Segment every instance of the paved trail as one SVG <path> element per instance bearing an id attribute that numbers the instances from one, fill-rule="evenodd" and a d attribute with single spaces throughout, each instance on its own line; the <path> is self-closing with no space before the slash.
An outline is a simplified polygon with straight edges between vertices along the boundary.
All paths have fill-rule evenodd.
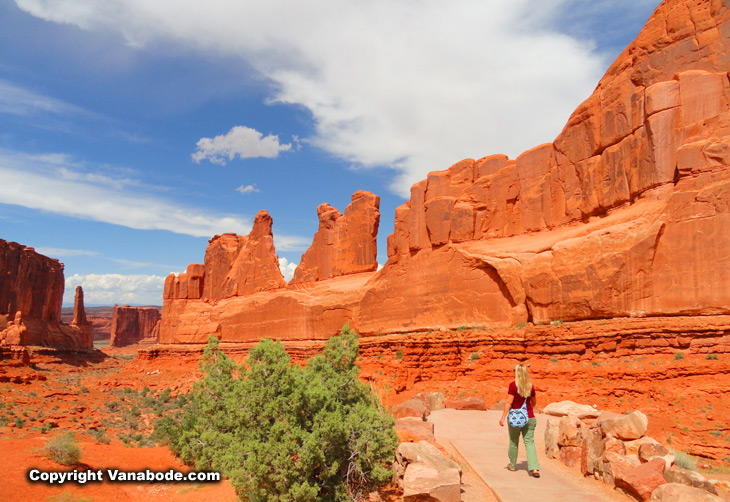
<path id="1" fill-rule="evenodd" d="M 517 468 L 516 472 L 507 471 L 508 460 L 507 456 L 508 438 L 506 427 L 500 427 L 498 423 L 502 411 L 460 411 L 447 409 L 431 412 L 428 420 L 434 423 L 436 440 L 448 439 L 466 460 L 470 466 L 490 487 L 502 502 L 521 502 L 538 498 L 540 502 L 603 502 L 627 499 L 606 492 L 597 482 L 580 478 L 568 472 L 564 466 L 545 457 L 543 436 L 547 417 L 538 414 L 538 424 L 535 436 L 541 475 L 539 480 L 528 475 L 524 444 L 520 444 Z"/>

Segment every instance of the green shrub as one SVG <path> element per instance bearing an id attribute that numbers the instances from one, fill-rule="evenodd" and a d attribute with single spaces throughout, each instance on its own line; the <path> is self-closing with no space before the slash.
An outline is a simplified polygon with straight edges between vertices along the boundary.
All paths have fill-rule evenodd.
<path id="1" fill-rule="evenodd" d="M 218 349 L 218 340 L 211 336 L 200 365 L 204 378 L 194 385 L 191 399 L 180 413 L 162 418 L 156 425 L 155 436 L 165 439 L 180 457 L 200 470 L 219 470 L 230 479 L 241 500 L 280 502 L 289 501 L 341 501 L 358 499 L 392 478 L 390 467 L 397 444 L 393 418 L 387 415 L 369 387 L 361 382 L 355 361 L 359 351 L 356 336 L 346 325 L 340 335 L 329 339 L 322 353 L 309 360 L 305 367 L 293 364 L 281 343 L 265 339 L 250 351 L 246 364 L 238 366 Z"/>
<path id="2" fill-rule="evenodd" d="M 57 463 L 64 465 L 74 465 L 79 463 L 82 452 L 80 448 L 73 432 L 69 432 L 52 437 L 43 449 L 46 456 Z"/>
<path id="3" fill-rule="evenodd" d="M 478 352 L 472 352 L 470 355 L 470 361 L 473 362 L 477 361 L 480 357 L 480 353 Z"/>
<path id="4" fill-rule="evenodd" d="M 690 470 L 696 470 L 696 460 L 693 456 L 686 452 L 682 451 L 678 451 L 674 450 L 675 461 L 675 465 L 682 468 Z"/>
<path id="5" fill-rule="evenodd" d="M 706 357 L 707 360 L 718 360 L 719 358 L 720 357 L 716 354 L 708 354 Z"/>
<path id="6" fill-rule="evenodd" d="M 403 358 L 403 351 L 401 350 L 396 350 L 396 359 L 402 360 Z"/>
<path id="7" fill-rule="evenodd" d="M 674 356 L 674 360 L 683 360 L 684 358 L 684 354 L 681 352 L 677 352 Z"/>

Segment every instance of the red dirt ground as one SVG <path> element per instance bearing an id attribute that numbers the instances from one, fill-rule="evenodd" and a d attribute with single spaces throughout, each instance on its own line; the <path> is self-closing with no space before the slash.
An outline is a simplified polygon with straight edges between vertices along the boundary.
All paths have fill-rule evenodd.
<path id="1" fill-rule="evenodd" d="M 94 355 L 42 349 L 30 349 L 30 362 L 6 357 L 0 361 L 0 425 L 0 450 L 5 468 L 0 473 L 0 500 L 88 500 L 237 500 L 229 481 L 211 484 L 147 484 L 143 483 L 46 486 L 25 481 L 28 468 L 60 468 L 37 451 L 59 431 L 75 431 L 83 448 L 82 462 L 94 470 L 109 467 L 131 470 L 185 468 L 166 447 L 152 447 L 148 440 L 137 441 L 129 437 L 135 433 L 149 435 L 156 415 L 142 405 L 144 394 L 158 398 L 167 387 L 172 397 L 187 392 L 198 377 L 197 364 L 203 347 L 131 347 L 118 349 L 106 347 Z M 730 470 L 730 402 L 723 398 L 730 389 L 730 353 L 708 359 L 706 354 L 684 351 L 684 359 L 675 359 L 673 350 L 668 353 L 594 358 L 590 361 L 566 357 L 531 357 L 531 370 L 539 395 L 539 404 L 568 399 L 619 412 L 642 410 L 649 418 L 649 435 L 675 449 L 702 456 L 698 464 L 720 473 Z M 489 406 L 504 398 L 516 358 L 490 357 L 488 346 L 463 353 L 459 363 L 426 362 L 424 351 L 404 342 L 406 335 L 392 335 L 361 340 L 361 372 L 387 405 L 398 403 L 421 391 L 442 391 L 450 400 L 479 395 Z M 289 348 L 294 361 L 302 361 L 319 350 L 321 344 L 301 344 Z M 137 405 L 140 409 L 134 431 L 128 429 L 125 412 Z M 237 361 L 242 361 L 248 347 L 226 347 L 222 348 Z M 405 366 L 424 369 L 416 374 L 403 377 Z M 442 336 L 471 337 L 469 333 L 450 333 Z M 398 499 L 391 491 L 389 499 Z"/>

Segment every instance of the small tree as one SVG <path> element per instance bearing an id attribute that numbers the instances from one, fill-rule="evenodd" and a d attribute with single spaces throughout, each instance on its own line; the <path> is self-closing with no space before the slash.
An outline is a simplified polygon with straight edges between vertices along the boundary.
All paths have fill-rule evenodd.
<path id="1" fill-rule="evenodd" d="M 251 350 L 245 365 L 237 366 L 219 350 L 217 339 L 211 337 L 200 366 L 205 377 L 195 384 L 190 402 L 179 416 L 162 419 L 157 426 L 158 434 L 165 436 L 182 459 L 198 468 L 219 470 L 229 477 L 242 500 L 288 502 L 359 500 L 370 491 L 391 478 L 390 466 L 397 443 L 393 419 L 387 414 L 369 388 L 359 380 L 359 371 L 355 363 L 359 351 L 356 336 L 346 324 L 340 335 L 329 339 L 323 352 L 310 360 L 305 369 L 293 364 L 281 343 L 266 339 Z"/>

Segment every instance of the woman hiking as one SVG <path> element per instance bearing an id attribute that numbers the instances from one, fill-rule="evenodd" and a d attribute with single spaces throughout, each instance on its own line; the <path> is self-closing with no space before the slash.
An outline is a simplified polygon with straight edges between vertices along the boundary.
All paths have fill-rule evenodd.
<path id="1" fill-rule="evenodd" d="M 517 459 L 520 435 L 522 435 L 526 451 L 528 466 L 528 471 L 535 479 L 540 477 L 538 461 L 534 441 L 534 433 L 537 422 L 533 411 L 536 404 L 536 391 L 531 381 L 527 366 L 518 363 L 515 367 L 515 380 L 509 384 L 507 397 L 503 414 L 499 422 L 500 426 L 504 426 L 505 421 L 508 417 L 508 429 L 510 442 L 508 450 L 508 454 L 510 463 L 508 467 L 509 471 L 515 471 Z"/>

